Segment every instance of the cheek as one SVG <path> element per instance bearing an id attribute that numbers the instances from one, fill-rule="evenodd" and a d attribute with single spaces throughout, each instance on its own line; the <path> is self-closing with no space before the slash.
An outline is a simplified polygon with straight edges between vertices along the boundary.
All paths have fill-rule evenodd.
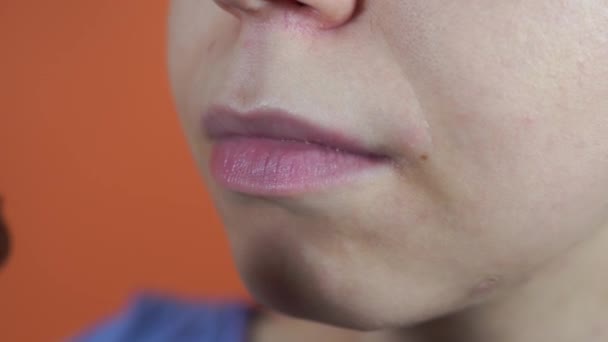
<path id="1" fill-rule="evenodd" d="M 470 125 L 484 123 L 479 126 L 468 126 L 460 127 L 476 137 L 468 140 L 472 145 L 460 145 L 467 150 L 454 149 L 452 161 L 454 168 L 442 175 L 446 180 L 450 214 L 458 219 L 460 234 L 473 238 L 487 259 L 488 268 L 487 272 L 510 275 L 522 274 L 550 258 L 562 253 L 576 243 L 587 238 L 608 222 L 608 157 L 608 141 L 599 137 L 608 135 L 608 129 L 601 124 L 600 116 L 598 112 L 579 120 L 565 120 L 557 112 L 554 121 L 550 115 L 538 117 L 523 116 L 513 117 L 511 121 L 469 121 Z"/>
<path id="2" fill-rule="evenodd" d="M 549 50 L 537 45 L 538 55 L 528 54 L 530 63 L 513 67 L 493 63 L 492 46 L 489 42 L 472 64 L 462 56 L 471 56 L 455 48 L 445 47 L 444 54 L 448 60 L 434 66 L 438 70 L 444 67 L 444 72 L 428 72 L 429 77 L 418 83 L 420 97 L 426 106 L 433 135 L 434 148 L 431 156 L 433 179 L 442 196 L 437 202 L 444 202 L 454 228 L 462 236 L 474 239 L 486 258 L 486 272 L 514 275 L 562 252 L 587 236 L 608 221 L 608 126 L 605 115 L 608 73 L 603 66 L 586 66 L 599 73 L 586 73 L 584 79 L 578 76 L 578 65 L 571 56 L 563 58 L 559 73 L 555 74 L 554 62 L 543 63 L 543 58 L 560 60 L 559 56 L 552 56 Z M 525 49 L 514 54 L 527 55 Z M 474 254 L 464 250 L 462 255 Z M 504 43 L 510 47 L 518 44 Z"/>
<path id="3" fill-rule="evenodd" d="M 600 61 L 605 60 L 608 50 L 596 32 L 607 33 L 603 27 L 591 27 L 585 11 L 589 6 L 573 2 L 566 8 L 539 1 L 520 7 L 504 3 L 505 10 L 470 20 L 470 15 L 455 12 L 443 21 L 456 32 L 469 38 L 464 40 L 450 34 L 438 35 L 430 29 L 421 31 L 429 36 L 414 49 L 418 54 L 409 60 L 411 76 L 429 119 L 435 145 L 432 160 L 437 167 L 433 171 L 454 216 L 463 218 L 461 229 L 491 232 L 517 243 L 517 235 L 528 238 L 530 245 L 539 244 L 553 233 L 556 239 L 563 237 L 563 244 L 601 224 L 605 218 L 608 186 L 608 148 L 605 110 L 608 106 L 608 66 Z M 562 20 L 580 23 L 573 28 Z"/>

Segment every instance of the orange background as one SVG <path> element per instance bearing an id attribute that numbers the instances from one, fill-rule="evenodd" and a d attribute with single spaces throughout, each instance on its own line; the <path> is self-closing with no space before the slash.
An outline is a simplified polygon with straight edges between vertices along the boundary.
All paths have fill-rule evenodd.
<path id="1" fill-rule="evenodd" d="M 0 271 L 0 341 L 56 341 L 69 336 L 119 309 L 132 293 L 141 289 L 155 289 L 189 297 L 246 296 L 235 272 L 218 216 L 197 172 L 180 129 L 169 92 L 165 64 L 165 49 L 167 0 L 96 1 L 70 0 L 1 0 L 0 10 L 0 192 L 5 198 L 5 210 L 13 239 L 13 252 L 7 266 Z"/>

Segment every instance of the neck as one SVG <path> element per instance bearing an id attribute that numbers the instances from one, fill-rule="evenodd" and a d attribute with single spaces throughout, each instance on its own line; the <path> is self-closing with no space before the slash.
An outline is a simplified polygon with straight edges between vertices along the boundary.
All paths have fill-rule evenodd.
<path id="1" fill-rule="evenodd" d="M 426 324 L 421 330 L 421 335 L 426 336 L 422 341 L 463 341 L 470 342 L 485 341 L 502 342 L 527 341 L 608 341 L 608 327 L 606 323 L 608 312 L 608 229 L 602 229 L 597 235 L 578 245 L 562 256 L 552 261 L 521 286 L 498 298 L 446 318 Z"/>

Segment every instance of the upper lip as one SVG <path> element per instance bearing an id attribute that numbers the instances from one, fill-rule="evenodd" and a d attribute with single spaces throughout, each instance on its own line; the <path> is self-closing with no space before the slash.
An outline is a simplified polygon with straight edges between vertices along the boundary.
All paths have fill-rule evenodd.
<path id="1" fill-rule="evenodd" d="M 212 106 L 212 107 L 203 114 L 202 124 L 205 135 L 212 140 L 223 139 L 238 136 L 245 136 L 267 138 L 281 140 L 289 140 L 313 143 L 340 150 L 349 153 L 364 155 L 369 157 L 386 158 L 386 156 L 375 152 L 368 148 L 357 139 L 338 131 L 316 125 L 306 121 L 286 111 L 280 109 L 268 108 L 259 109 L 246 112 L 240 112 L 226 106 Z"/>

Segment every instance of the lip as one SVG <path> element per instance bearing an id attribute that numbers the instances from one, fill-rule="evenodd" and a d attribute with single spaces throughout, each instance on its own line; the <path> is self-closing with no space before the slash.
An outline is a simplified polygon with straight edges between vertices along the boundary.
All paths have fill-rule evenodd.
<path id="1" fill-rule="evenodd" d="M 239 112 L 226 106 L 213 106 L 203 114 L 202 124 L 205 135 L 209 140 L 219 140 L 239 136 L 253 137 L 304 142 L 316 144 L 343 152 L 381 159 L 388 158 L 388 156 L 374 151 L 366 146 L 358 139 L 336 130 L 319 126 L 301 119 L 286 111 L 279 109 L 263 109 L 247 112 Z"/>
<path id="2" fill-rule="evenodd" d="M 202 122 L 204 133 L 212 142 L 210 161 L 211 174 L 219 184 L 230 190 L 254 195 L 273 196 L 290 196 L 315 191 L 350 182 L 369 171 L 386 165 L 392 161 L 388 156 L 377 153 L 368 148 L 358 140 L 341 132 L 317 126 L 281 110 L 267 109 L 245 112 L 238 112 L 227 107 L 213 107 L 203 115 Z"/>

